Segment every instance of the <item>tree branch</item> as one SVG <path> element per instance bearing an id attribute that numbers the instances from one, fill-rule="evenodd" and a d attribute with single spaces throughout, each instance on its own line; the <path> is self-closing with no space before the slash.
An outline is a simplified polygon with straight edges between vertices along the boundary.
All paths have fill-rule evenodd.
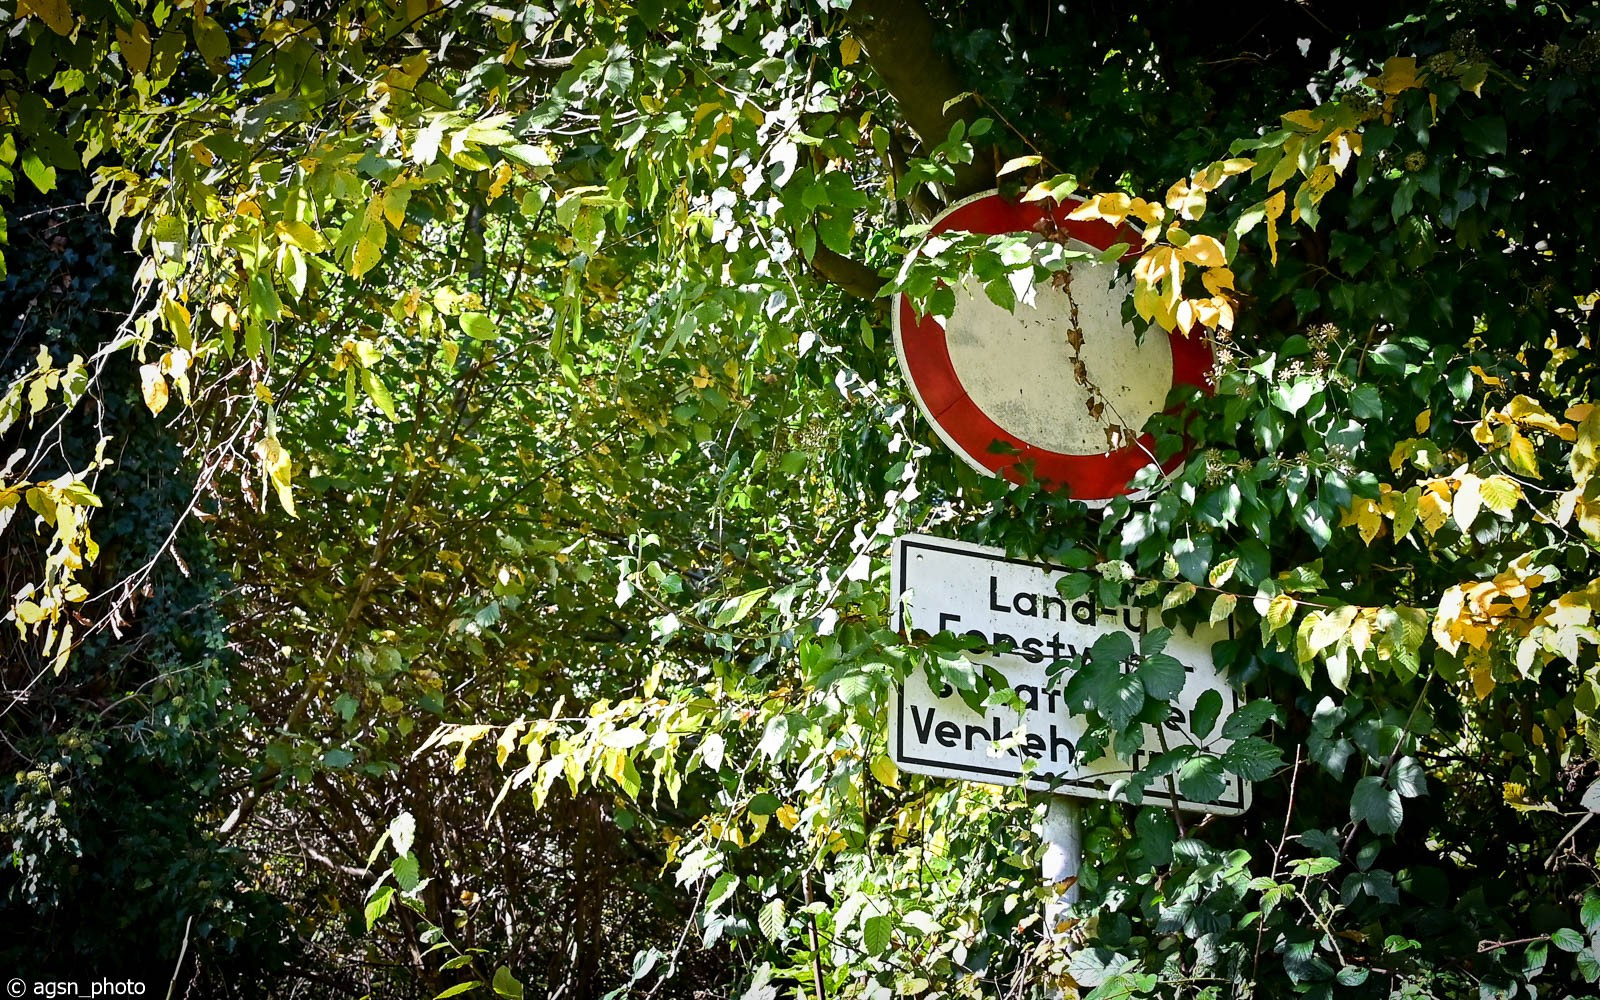
<path id="1" fill-rule="evenodd" d="M 869 300 L 877 298 L 884 281 L 872 268 L 854 259 L 840 254 L 818 243 L 811 261 L 812 267 L 823 279 L 854 296 Z"/>
<path id="2" fill-rule="evenodd" d="M 945 109 L 945 104 L 966 90 L 952 62 L 935 45 L 937 26 L 921 0 L 855 0 L 846 17 L 869 56 L 871 64 L 897 102 L 905 119 L 928 149 L 943 143 L 955 122 L 972 118 L 978 107 L 970 96 Z M 993 168 L 980 160 L 967 164 L 953 164 L 957 177 L 950 193 L 954 199 L 994 186 Z"/>

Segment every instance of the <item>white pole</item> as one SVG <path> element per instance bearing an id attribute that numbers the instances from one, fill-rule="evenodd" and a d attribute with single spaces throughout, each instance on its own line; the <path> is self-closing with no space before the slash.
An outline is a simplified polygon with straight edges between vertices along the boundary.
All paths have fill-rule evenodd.
<path id="1" fill-rule="evenodd" d="M 1045 848 L 1041 867 L 1044 884 L 1052 887 L 1079 875 L 1082 857 L 1082 837 L 1080 809 L 1075 799 L 1064 795 L 1051 795 L 1040 832 Z M 1075 882 L 1072 886 L 1050 898 L 1045 907 L 1045 927 L 1047 936 L 1054 938 L 1060 936 L 1059 928 L 1065 917 L 1065 910 L 1079 899 L 1079 891 Z"/>

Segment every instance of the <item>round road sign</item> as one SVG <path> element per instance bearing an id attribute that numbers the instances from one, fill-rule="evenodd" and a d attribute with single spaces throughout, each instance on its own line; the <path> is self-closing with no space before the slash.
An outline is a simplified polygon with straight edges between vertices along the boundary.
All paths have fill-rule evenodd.
<path id="1" fill-rule="evenodd" d="M 1079 500 L 1102 501 L 1127 493 L 1133 476 L 1153 459 L 1153 440 L 1141 430 L 1147 418 L 1160 411 L 1173 384 L 1186 384 L 1208 389 L 1212 355 L 1200 335 L 1164 334 L 1152 324 L 1140 340 L 1136 327 L 1122 322 L 1122 304 L 1129 290 L 1114 265 L 1089 260 L 1073 262 L 1058 281 L 1033 287 L 1033 300 L 1008 311 L 992 302 L 971 275 L 955 288 L 955 306 L 950 317 L 918 316 L 904 293 L 898 296 L 892 313 L 896 351 L 917 402 L 947 445 L 977 470 L 1021 481 L 1023 465 L 1031 465 L 1035 478 Z M 1135 256 L 1143 240 L 1132 227 L 1066 218 L 1080 203 L 1070 198 L 1059 204 L 1011 202 L 990 191 L 953 204 L 934 220 L 929 236 L 949 231 L 987 234 L 1036 233 L 1050 225 L 1074 248 L 1101 251 L 1126 242 Z"/>

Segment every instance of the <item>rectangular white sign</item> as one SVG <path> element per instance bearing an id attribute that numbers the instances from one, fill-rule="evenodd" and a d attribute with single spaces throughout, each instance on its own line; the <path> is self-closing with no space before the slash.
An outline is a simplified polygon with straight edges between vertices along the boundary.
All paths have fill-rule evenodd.
<path id="1" fill-rule="evenodd" d="M 1174 631 L 1164 650 L 1185 666 L 1185 682 L 1159 735 L 1154 726 L 1145 726 L 1144 748 L 1126 762 L 1108 756 L 1080 761 L 1076 746 L 1088 728 L 1084 718 L 1068 714 L 1061 691 L 1070 672 L 1053 683 L 1046 677 L 1053 661 L 1076 658 L 1106 632 L 1125 631 L 1138 643 L 1142 620 L 1137 609 L 1098 609 L 1090 596 L 1068 601 L 1055 586 L 1070 570 L 1044 563 L 1008 557 L 1002 550 L 929 536 L 911 535 L 896 539 L 891 572 L 895 627 L 906 635 L 946 631 L 979 639 L 986 649 L 968 654 L 970 660 L 998 669 L 1021 699 L 1025 712 L 998 706 L 975 712 L 954 690 L 935 692 L 919 669 L 894 691 L 890 708 L 889 742 L 893 760 L 906 771 L 999 784 L 1025 783 L 1032 788 L 1101 800 L 1160 749 L 1163 734 L 1169 747 L 1195 742 L 1188 722 L 1200 696 L 1210 689 L 1222 695 L 1223 719 L 1240 707 L 1237 692 L 1216 672 L 1211 646 L 1229 634 L 1221 625 Z M 1146 802 L 1227 815 L 1242 813 L 1250 805 L 1250 784 L 1227 772 L 1223 794 L 1210 804 L 1175 799 L 1164 778 L 1143 793 Z M 1222 753 L 1232 742 L 1218 737 L 1205 743 L 1211 752 Z M 1024 761 L 1034 761 L 1032 773 L 1024 776 Z M 996 646 L 1010 646 L 1009 653 L 993 652 Z"/>

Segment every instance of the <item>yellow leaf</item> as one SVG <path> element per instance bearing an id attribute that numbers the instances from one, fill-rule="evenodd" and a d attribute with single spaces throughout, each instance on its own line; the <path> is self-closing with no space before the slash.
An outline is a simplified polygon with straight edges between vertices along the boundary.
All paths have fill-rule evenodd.
<path id="1" fill-rule="evenodd" d="M 1323 164 L 1316 167 L 1309 176 L 1307 183 L 1312 203 L 1319 203 L 1337 181 L 1337 172 L 1331 164 Z"/>
<path id="2" fill-rule="evenodd" d="M 1453 518 L 1464 534 L 1470 530 L 1477 517 L 1482 505 L 1480 486 L 1480 481 L 1476 476 L 1467 475 L 1462 478 L 1453 498 L 1452 507 Z"/>
<path id="3" fill-rule="evenodd" d="M 1490 666 L 1486 663 L 1473 668 L 1471 675 L 1475 697 L 1481 701 L 1493 691 L 1496 685 Z"/>
<path id="4" fill-rule="evenodd" d="M 1165 217 L 1165 210 L 1161 205 L 1138 198 L 1131 202 L 1128 209 L 1130 214 L 1149 226 L 1159 226 Z"/>
<path id="5" fill-rule="evenodd" d="M 1277 265 L 1277 220 L 1282 214 L 1286 206 L 1286 195 L 1284 191 L 1280 190 L 1266 200 L 1265 205 L 1266 214 L 1267 236 L 1272 265 Z"/>
<path id="6" fill-rule="evenodd" d="M 406 213 L 412 189 L 405 184 L 394 184 L 384 191 L 382 201 L 382 214 L 393 228 L 399 229 L 404 225 Z M 503 164 L 509 173 L 509 164 Z"/>
<path id="7" fill-rule="evenodd" d="M 1396 94 L 1420 85 L 1416 65 L 1415 58 L 1395 56 L 1386 61 L 1380 75 L 1376 78 L 1369 78 L 1364 82 L 1386 94 Z"/>
<path id="8" fill-rule="evenodd" d="M 1579 418 L 1572 415 L 1579 407 L 1568 411 L 1568 418 L 1579 421 L 1572 450 L 1569 457 L 1569 464 L 1575 483 L 1581 485 L 1587 483 L 1600 467 L 1600 408 L 1591 408 Z"/>
<path id="9" fill-rule="evenodd" d="M 1503 475 L 1494 475 L 1483 480 L 1479 487 L 1484 505 L 1501 517 L 1509 517 L 1523 494 L 1521 487 L 1515 480 Z"/>
<path id="10" fill-rule="evenodd" d="M 382 254 L 381 246 L 364 236 L 358 240 L 352 256 L 349 273 L 354 277 L 360 278 L 380 261 Z"/>
<path id="11" fill-rule="evenodd" d="M 1327 140 L 1329 147 L 1329 163 L 1337 173 L 1343 174 L 1353 156 L 1359 155 L 1362 149 L 1362 135 L 1339 129 Z"/>
<path id="12" fill-rule="evenodd" d="M 1314 653 L 1332 646 L 1347 635 L 1359 609 L 1353 605 L 1346 605 L 1328 614 L 1316 616 L 1309 632 L 1308 644 Z"/>
<path id="13" fill-rule="evenodd" d="M 779 807 L 775 815 L 779 823 L 783 826 L 785 830 L 793 830 L 799 821 L 799 815 L 791 805 L 786 804 Z"/>
<path id="14" fill-rule="evenodd" d="M 255 450 L 284 510 L 292 517 L 297 517 L 292 492 L 292 459 L 288 450 L 284 448 L 275 436 L 269 435 L 256 444 Z"/>
<path id="15" fill-rule="evenodd" d="M 860 42 L 851 35 L 847 34 L 841 38 L 840 44 L 841 64 L 847 66 L 851 65 L 859 59 L 862 49 Z"/>
<path id="16" fill-rule="evenodd" d="M 1191 186 L 1187 180 L 1180 179 L 1168 189 L 1165 199 L 1167 207 L 1179 213 L 1183 218 L 1194 220 L 1203 216 L 1207 206 L 1207 201 L 1204 190 L 1197 186 Z"/>
<path id="17" fill-rule="evenodd" d="M 1118 192 L 1093 197 L 1084 201 L 1069 215 L 1069 219 L 1080 220 L 1104 219 L 1115 225 L 1120 225 L 1130 213 L 1132 199 L 1128 194 Z"/>
<path id="18" fill-rule="evenodd" d="M 159 414 L 167 405 L 169 398 L 169 389 L 165 378 L 162 374 L 158 364 L 151 363 L 140 366 L 140 371 L 143 397 L 152 414 Z"/>
<path id="19" fill-rule="evenodd" d="M 1307 132 L 1315 132 L 1319 130 L 1319 125 L 1312 110 L 1302 109 L 1282 115 L 1282 120 L 1287 124 L 1300 131 Z"/>
<path id="20" fill-rule="evenodd" d="M 66 36 L 71 34 L 75 25 L 71 10 L 66 0 L 19 0 L 16 15 L 19 20 L 31 16 L 36 16 L 58 35 Z"/>
<path id="21" fill-rule="evenodd" d="M 1499 387 L 1504 384 L 1504 380 L 1499 377 L 1487 374 L 1481 366 L 1473 365 L 1468 368 L 1484 385 L 1491 387 Z"/>
<path id="22" fill-rule="evenodd" d="M 1425 410 L 1418 414 L 1414 421 L 1414 425 L 1415 433 L 1419 435 L 1425 434 L 1431 424 L 1431 408 Z"/>
<path id="23" fill-rule="evenodd" d="M 1449 518 L 1451 509 L 1448 496 L 1437 482 L 1420 494 L 1417 506 L 1418 516 L 1427 534 L 1431 535 L 1437 532 Z"/>
<path id="24" fill-rule="evenodd" d="M 276 223 L 274 228 L 280 238 L 308 252 L 317 253 L 326 250 L 328 246 L 326 239 L 315 229 L 304 221 L 281 221 Z"/>
<path id="25" fill-rule="evenodd" d="M 151 37 L 148 29 L 142 21 L 136 20 L 129 31 L 125 32 L 119 27 L 115 33 L 120 49 L 129 69 L 136 75 L 142 75 L 148 70 L 151 54 Z"/>
<path id="26" fill-rule="evenodd" d="M 1576 434 L 1573 428 L 1556 420 L 1536 401 L 1525 395 L 1518 395 L 1511 400 L 1504 412 L 1506 416 L 1520 425 L 1541 430 L 1555 434 L 1563 440 L 1570 441 L 1575 439 Z"/>
<path id="27" fill-rule="evenodd" d="M 1536 478 L 1542 478 L 1533 445 L 1528 438 L 1513 428 L 1507 450 L 1507 454 L 1514 468 L 1526 475 Z"/>
<path id="28" fill-rule="evenodd" d="M 880 783 L 890 788 L 899 788 L 899 771 L 893 761 L 886 755 L 880 754 L 872 759 L 870 766 L 871 773 Z"/>
<path id="29" fill-rule="evenodd" d="M 1366 498 L 1355 498 L 1350 509 L 1341 520 L 1340 527 L 1355 525 L 1364 542 L 1370 546 L 1383 530 L 1383 513 L 1377 501 Z"/>
<path id="30" fill-rule="evenodd" d="M 1226 291 L 1235 290 L 1235 277 L 1231 269 L 1224 267 L 1212 267 L 1203 272 L 1201 276 L 1203 285 L 1214 295 L 1220 296 Z"/>
<path id="31" fill-rule="evenodd" d="M 1194 235 L 1177 251 L 1181 259 L 1206 268 L 1221 267 L 1227 263 L 1225 250 L 1223 244 L 1213 236 L 1205 235 Z"/>
<path id="32" fill-rule="evenodd" d="M 509 162 L 502 160 L 495 168 L 488 194 L 488 198 L 491 202 L 499 198 L 511 180 L 512 174 L 512 169 Z M 387 209 L 387 198 L 385 204 Z"/>
<path id="33" fill-rule="evenodd" d="M 997 172 L 995 176 L 1001 176 L 1037 165 L 1042 161 L 1042 156 L 1036 155 L 1026 155 L 1009 159 Z"/>
<path id="34" fill-rule="evenodd" d="M 1214 190 L 1227 178 L 1247 172 L 1255 166 L 1255 160 L 1247 158 L 1233 158 L 1226 160 L 1213 162 L 1196 175 L 1190 186 L 1196 191 L 1207 192 Z"/>

